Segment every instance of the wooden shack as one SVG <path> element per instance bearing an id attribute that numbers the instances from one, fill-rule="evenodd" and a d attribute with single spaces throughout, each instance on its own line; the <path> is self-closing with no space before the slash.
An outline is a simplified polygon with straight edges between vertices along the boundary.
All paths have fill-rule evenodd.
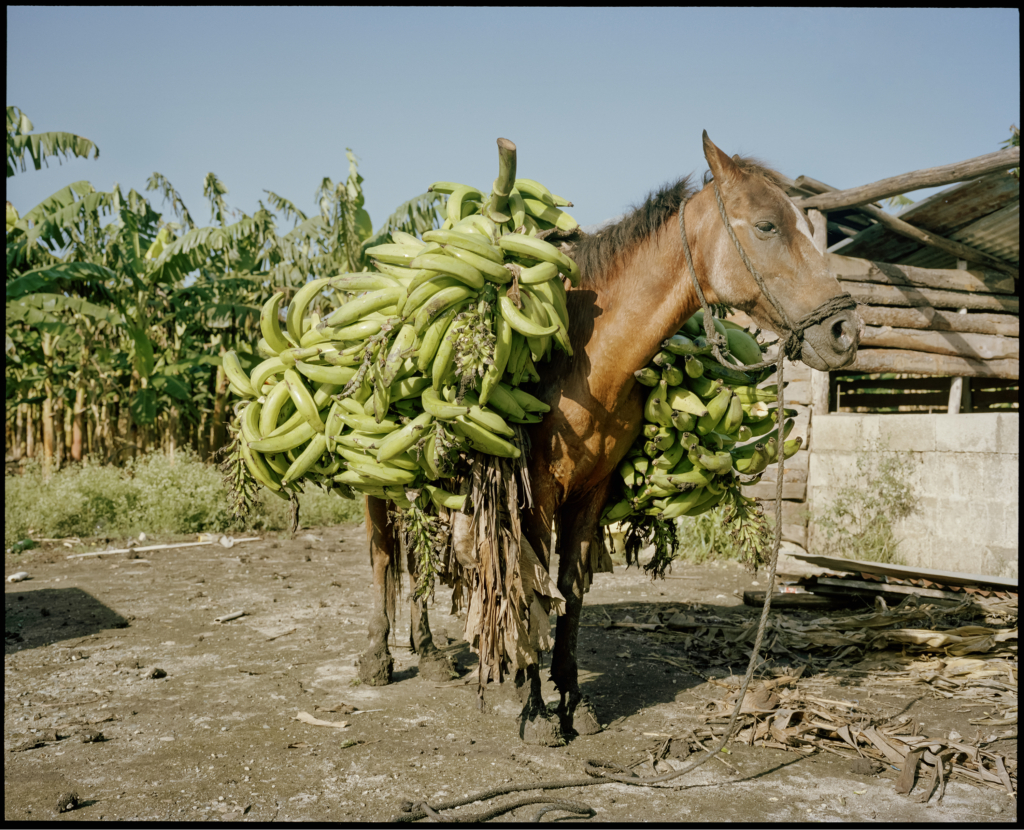
<path id="1" fill-rule="evenodd" d="M 787 405 L 799 411 L 793 435 L 803 436 L 808 450 L 787 461 L 783 486 L 783 537 L 803 546 L 807 545 L 807 482 L 815 413 L 957 413 L 1019 411 L 1019 169 L 1019 146 L 966 161 L 918 171 L 842 191 L 804 175 L 786 182 L 789 194 L 808 215 L 818 246 L 845 290 L 855 297 L 864 326 L 856 362 L 842 371 L 826 373 L 798 364 L 786 363 Z M 877 201 L 918 189 L 953 184 L 891 217 Z M 774 468 L 746 492 L 766 500 L 775 498 Z M 732 318 L 744 325 L 752 321 L 741 313 Z"/>

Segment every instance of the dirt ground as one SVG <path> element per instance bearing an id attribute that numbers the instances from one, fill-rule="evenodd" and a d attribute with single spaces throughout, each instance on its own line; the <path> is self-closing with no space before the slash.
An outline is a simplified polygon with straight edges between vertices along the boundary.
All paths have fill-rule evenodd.
<path id="1" fill-rule="evenodd" d="M 699 605 L 724 617 L 755 614 L 734 593 L 752 587 L 753 578 L 736 564 L 677 567 L 668 579 L 654 583 L 636 568 L 598 576 L 586 600 L 580 646 L 581 683 L 607 729 L 557 748 L 527 746 L 517 738 L 517 706 L 507 694 L 488 692 L 485 712 L 478 712 L 475 685 L 437 684 L 420 678 L 408 644 L 408 611 L 393 634 L 396 681 L 387 687 L 360 686 L 354 661 L 364 647 L 371 603 L 368 556 L 361 526 L 317 528 L 225 548 L 202 547 L 69 559 L 70 550 L 56 543 L 6 559 L 6 574 L 27 570 L 30 580 L 5 584 L 5 819 L 9 821 L 387 821 L 405 800 L 437 803 L 507 784 L 582 776 L 586 759 L 609 761 L 651 776 L 649 757 L 669 735 L 703 723 L 698 711 L 706 701 L 725 698 L 728 690 L 652 657 L 683 655 L 709 677 L 726 677 L 746 670 L 647 639 L 642 632 L 606 628 L 607 622 Z M 726 759 L 709 762 L 668 790 L 610 784 L 558 791 L 552 797 L 588 804 L 597 814 L 586 820 L 549 812 L 544 819 L 610 822 L 1016 822 L 1016 805 L 1008 795 L 953 779 L 941 804 L 921 804 L 894 792 L 895 767 L 873 775 L 856 773 L 847 759 L 824 753 L 805 755 L 732 743 Z M 922 735 L 975 734 L 968 721 L 986 708 L 967 701 L 933 699 L 915 687 L 892 695 L 856 685 L 827 685 L 824 696 L 871 702 L 879 715 L 909 714 L 920 722 Z M 477 662 L 462 640 L 462 622 L 449 614 L 450 594 L 440 589 L 430 615 L 436 639 L 455 657 L 464 676 Z M 58 815 L 55 810 L 61 792 L 77 791 L 80 806 Z M 326 721 L 348 721 L 347 729 L 312 725 L 294 719 L 301 711 Z M 499 817 L 495 821 L 527 821 L 538 812 L 536 804 Z M 518 797 L 514 795 L 446 814 L 454 819 Z M 246 616 L 219 624 L 214 619 L 237 610 Z M 545 700 L 558 700 L 552 683 L 545 681 Z M 1010 740 L 999 751 L 1016 752 Z"/>

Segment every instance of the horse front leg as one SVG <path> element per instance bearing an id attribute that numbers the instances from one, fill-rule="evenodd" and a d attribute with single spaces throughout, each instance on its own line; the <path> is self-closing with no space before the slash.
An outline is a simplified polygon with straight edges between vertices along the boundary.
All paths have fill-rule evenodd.
<path id="1" fill-rule="evenodd" d="M 418 668 L 420 677 L 426 680 L 443 683 L 458 677 L 458 673 L 451 659 L 439 650 L 434 644 L 430 628 L 425 598 L 416 598 L 417 573 L 414 554 L 410 553 L 407 561 L 410 583 L 410 624 L 410 647 L 415 654 L 419 655 Z"/>
<path id="2" fill-rule="evenodd" d="M 566 744 L 566 737 L 558 715 L 549 712 L 543 698 L 539 663 L 534 663 L 516 672 L 514 683 L 518 697 L 523 706 L 519 723 L 521 740 L 529 744 L 548 746 L 560 746 Z M 527 511 L 522 526 L 523 532 L 544 567 L 550 567 L 550 549 L 551 531 L 558 498 L 558 491 L 553 479 L 534 476 L 533 481 L 534 506 Z"/>
<path id="3" fill-rule="evenodd" d="M 563 506 L 558 543 L 559 553 L 558 587 L 565 600 L 565 613 L 557 619 L 555 643 L 552 659 L 551 677 L 559 691 L 561 698 L 558 711 L 563 729 L 567 734 L 588 735 L 602 731 L 593 705 L 581 693 L 578 682 L 577 646 L 583 603 L 585 575 L 590 568 L 592 555 L 596 559 L 599 554 L 597 536 L 599 515 L 605 501 L 608 485 L 606 480 L 584 500 Z"/>
<path id="4" fill-rule="evenodd" d="M 399 563 L 394 528 L 388 517 L 386 501 L 368 496 L 366 502 L 366 521 L 373 578 L 373 605 L 369 626 L 369 647 L 357 660 L 360 681 L 373 686 L 386 685 L 392 681 L 393 659 L 388 648 L 387 641 L 394 616 L 395 598 Z"/>

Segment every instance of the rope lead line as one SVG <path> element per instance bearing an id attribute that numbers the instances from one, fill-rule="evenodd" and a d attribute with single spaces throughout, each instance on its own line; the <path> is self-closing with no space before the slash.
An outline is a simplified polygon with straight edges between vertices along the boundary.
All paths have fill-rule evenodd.
<path id="1" fill-rule="evenodd" d="M 679 770 L 647 778 L 631 777 L 606 773 L 585 778 L 507 786 L 461 799 L 439 804 L 428 814 L 425 803 L 417 804 L 408 811 L 391 817 L 391 823 L 414 821 L 429 816 L 435 821 L 440 818 L 436 811 L 447 810 L 513 792 L 535 789 L 547 790 L 615 783 L 643 786 L 651 786 L 678 778 L 701 766 L 723 749 L 732 736 L 757 664 L 767 624 L 781 538 L 781 509 L 784 473 L 784 360 L 787 356 L 794 360 L 799 358 L 804 330 L 821 322 L 839 311 L 856 306 L 856 301 L 847 292 L 833 297 L 793 325 L 767 288 L 762 278 L 749 260 L 734 233 L 726 215 L 717 184 L 713 182 L 720 213 L 728 231 L 744 263 L 758 284 L 759 288 L 783 320 L 789 332 L 776 357 L 757 364 L 744 365 L 747 370 L 759 369 L 772 365 L 777 365 L 777 403 L 779 416 L 777 425 L 778 463 L 775 500 L 775 523 L 773 547 L 769 565 L 768 588 L 749 662 L 730 721 L 717 744 L 692 763 Z M 704 311 L 705 334 L 717 361 L 728 366 L 719 350 L 726 342 L 713 327 L 712 312 L 702 290 L 694 268 L 686 234 L 683 215 L 686 204 L 685 199 L 679 208 L 679 223 L 686 260 L 698 298 Z M 538 798 L 523 800 L 464 819 L 445 817 L 445 821 L 478 823 L 525 804 L 546 802 L 557 805 L 557 809 L 578 808 L 581 815 L 587 806 Z M 587 772 L 598 769 L 588 762 Z"/>

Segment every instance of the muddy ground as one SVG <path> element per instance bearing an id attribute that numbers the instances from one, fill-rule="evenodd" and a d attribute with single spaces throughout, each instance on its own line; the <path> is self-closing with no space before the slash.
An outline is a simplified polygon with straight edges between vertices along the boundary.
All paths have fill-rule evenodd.
<path id="1" fill-rule="evenodd" d="M 586 759 L 609 761 L 650 776 L 649 756 L 671 735 L 700 724 L 703 704 L 729 695 L 727 689 L 652 658 L 683 656 L 710 678 L 742 673 L 746 665 L 720 665 L 715 655 L 686 654 L 683 647 L 654 643 L 642 633 L 604 627 L 611 621 L 700 605 L 722 616 L 755 614 L 734 593 L 752 587 L 752 577 L 736 564 L 678 567 L 668 579 L 654 583 L 634 568 L 599 575 L 587 597 L 580 639 L 581 682 L 607 729 L 559 748 L 525 746 L 517 736 L 518 707 L 505 693 L 487 693 L 485 712 L 478 712 L 475 685 L 443 685 L 420 678 L 408 645 L 408 613 L 394 634 L 395 682 L 384 688 L 359 685 L 354 660 L 365 647 L 370 601 L 368 556 L 362 528 L 354 525 L 306 530 L 225 548 L 203 547 L 71 559 L 66 555 L 84 550 L 53 544 L 6 559 L 6 575 L 25 569 L 32 579 L 6 585 L 5 719 L 5 820 L 128 821 L 223 820 L 387 821 L 405 800 L 445 801 L 502 785 L 580 776 Z M 587 804 L 597 811 L 588 821 L 903 822 L 1016 821 L 1016 805 L 1007 795 L 953 779 L 941 804 L 920 804 L 894 792 L 895 768 L 872 775 L 854 772 L 850 760 L 825 753 L 810 755 L 733 744 L 726 762 L 710 761 L 687 777 L 683 789 L 644 789 L 614 783 L 557 792 L 557 797 Z M 967 701 L 933 699 L 918 687 L 886 694 L 847 682 L 821 686 L 824 696 L 871 702 L 879 715 L 909 714 L 919 721 L 923 735 L 974 734 L 967 721 L 987 708 Z M 441 589 L 430 612 L 435 633 L 466 675 L 477 663 L 461 638 L 462 622 L 448 614 L 450 593 Z M 309 725 L 294 719 L 299 712 L 351 725 L 343 729 Z M 78 809 L 55 814 L 59 794 L 73 789 L 80 798 Z M 520 822 L 536 815 L 536 804 L 495 819 Z M 479 813 L 491 803 L 466 807 L 449 816 Z M 236 610 L 246 615 L 222 624 L 214 619 Z M 558 700 L 551 682 L 545 682 L 545 699 Z M 575 820 L 555 811 L 543 819 Z"/>

